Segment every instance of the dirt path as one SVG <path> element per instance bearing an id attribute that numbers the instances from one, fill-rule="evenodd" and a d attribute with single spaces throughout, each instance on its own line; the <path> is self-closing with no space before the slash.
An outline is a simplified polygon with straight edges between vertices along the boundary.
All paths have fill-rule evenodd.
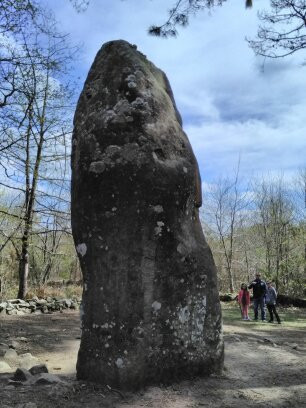
<path id="1" fill-rule="evenodd" d="M 306 407 L 306 337 L 303 329 L 274 325 L 258 325 L 254 323 L 242 322 L 224 325 L 225 350 L 226 354 L 224 374 L 221 376 L 182 382 L 169 387 L 148 387 L 145 391 L 134 394 L 122 394 L 103 386 L 82 383 L 75 380 L 75 368 L 80 334 L 78 313 L 73 312 L 48 315 L 0 317 L 0 343 L 9 343 L 13 340 L 18 341 L 17 353 L 29 352 L 48 366 L 50 372 L 58 375 L 65 381 L 65 385 L 23 386 L 17 388 L 8 384 L 8 375 L 0 374 L 0 408 L 27 408 L 50 407 L 73 408 L 83 407 L 90 408 L 106 407 L 129 408 L 147 407 L 158 408 L 184 408 L 199 407 L 228 408 L 232 407 L 241 408 L 251 407 L 296 408 Z"/>

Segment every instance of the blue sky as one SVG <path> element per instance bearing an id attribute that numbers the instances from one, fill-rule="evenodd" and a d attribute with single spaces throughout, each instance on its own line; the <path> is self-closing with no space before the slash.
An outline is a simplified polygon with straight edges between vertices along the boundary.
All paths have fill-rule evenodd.
<path id="1" fill-rule="evenodd" d="M 163 23 L 174 0 L 91 0 L 88 9 L 83 13 L 77 14 L 68 0 L 39 0 L 53 10 L 61 30 L 70 34 L 71 42 L 83 44 L 81 56 L 76 68 L 81 88 L 97 52 L 104 42 L 116 39 L 123 39 L 135 44 L 151 61 L 165 72 L 170 81 L 179 110 L 183 118 L 184 128 L 190 140 L 199 163 L 202 179 L 206 183 L 211 183 L 220 177 L 230 174 L 236 167 L 240 155 L 240 172 L 246 180 L 257 175 L 274 175 L 282 172 L 285 178 L 291 178 L 298 169 L 306 165 L 306 64 L 306 52 L 285 59 L 269 60 L 256 57 L 245 41 L 245 37 L 254 37 L 258 24 L 257 11 L 270 3 L 266 0 L 257 0 L 252 10 L 244 9 L 244 0 L 231 0 L 221 8 L 217 8 L 210 14 L 203 12 L 192 18 L 189 27 L 180 31 L 176 39 L 160 39 L 146 35 L 149 25 Z"/>

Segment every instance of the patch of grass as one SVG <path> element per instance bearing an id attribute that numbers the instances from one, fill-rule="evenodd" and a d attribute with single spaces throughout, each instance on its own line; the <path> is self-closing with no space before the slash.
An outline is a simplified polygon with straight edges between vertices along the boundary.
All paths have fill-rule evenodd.
<path id="1" fill-rule="evenodd" d="M 38 298 L 57 297 L 70 299 L 74 298 L 81 299 L 82 295 L 82 286 L 78 285 L 63 285 L 59 287 L 54 287 L 46 285 L 44 286 L 29 286 L 27 294 L 25 299 L 30 299 L 37 295 Z M 5 286 L 5 292 L 4 290 L 0 297 L 0 301 L 3 301 L 16 298 L 18 291 L 18 286 L 16 285 Z"/>
<path id="2" fill-rule="evenodd" d="M 241 320 L 241 315 L 239 305 L 235 302 L 221 302 L 223 320 L 224 324 L 231 325 L 250 325 L 255 326 L 259 329 L 266 328 L 264 329 L 277 327 L 280 328 L 284 326 L 289 328 L 306 329 L 306 309 L 302 308 L 290 307 L 286 308 L 282 307 L 277 308 L 282 324 L 280 325 L 274 324 L 262 323 L 260 320 L 255 322 L 256 321 L 246 322 Z M 249 315 L 252 320 L 253 316 L 254 316 L 252 306 L 249 309 Z M 269 316 L 267 313 L 267 317 Z"/>
<path id="3" fill-rule="evenodd" d="M 28 291 L 27 298 L 31 298 L 36 295 L 40 298 L 55 297 L 65 298 L 69 299 L 74 298 L 80 299 L 82 294 L 82 287 L 78 285 L 67 285 L 69 286 L 64 285 L 60 287 L 50 287 L 46 285 L 47 286 L 33 287 Z"/>

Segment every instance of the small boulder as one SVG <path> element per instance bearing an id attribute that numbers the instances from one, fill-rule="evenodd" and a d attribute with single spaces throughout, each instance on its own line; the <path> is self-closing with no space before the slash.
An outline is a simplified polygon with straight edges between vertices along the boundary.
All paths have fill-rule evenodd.
<path id="1" fill-rule="evenodd" d="M 15 365 L 16 364 L 18 359 L 18 355 L 16 351 L 13 349 L 8 349 L 5 353 L 3 358 L 4 358 L 5 361 L 11 365 Z"/>
<path id="2" fill-rule="evenodd" d="M 0 361 L 0 372 L 1 374 L 10 372 L 12 371 L 12 367 L 11 369 L 10 365 L 3 361 Z"/>
<path id="3" fill-rule="evenodd" d="M 23 368 L 17 368 L 17 369 L 14 374 L 13 379 L 14 381 L 18 381 L 23 382 L 30 381 L 32 378 L 32 374 L 27 370 Z"/>
<path id="4" fill-rule="evenodd" d="M 26 353 L 19 356 L 19 366 L 28 370 L 32 367 L 39 364 L 39 360 L 35 357 L 30 354 L 32 353 Z"/>
<path id="5" fill-rule="evenodd" d="M 57 376 L 53 374 L 47 373 L 43 373 L 38 376 L 39 377 L 35 380 L 34 384 L 40 385 L 44 385 L 53 384 L 63 383 L 63 381 Z"/>
<path id="6" fill-rule="evenodd" d="M 27 308 L 31 305 L 27 302 L 24 301 L 18 305 L 20 309 L 21 308 L 23 309 L 26 308 Z"/>
<path id="7" fill-rule="evenodd" d="M 16 349 L 20 348 L 20 344 L 16 341 L 14 340 L 9 344 L 9 348 L 12 349 Z"/>
<path id="8" fill-rule="evenodd" d="M 40 365 L 36 365 L 30 368 L 29 371 L 32 375 L 35 375 L 43 373 L 48 373 L 48 369 L 46 365 L 44 364 L 38 364 Z"/>
<path id="9" fill-rule="evenodd" d="M 13 304 L 18 304 L 22 302 L 24 302 L 20 299 L 8 299 L 7 302 Z"/>
<path id="10" fill-rule="evenodd" d="M 42 313 L 48 313 L 48 308 L 47 304 L 43 305 L 42 304 L 41 309 Z"/>
<path id="11" fill-rule="evenodd" d="M 43 305 L 47 304 L 47 300 L 43 299 L 40 299 L 36 300 L 36 303 L 39 305 Z"/>
<path id="12" fill-rule="evenodd" d="M 6 350 L 7 352 L 9 348 L 7 344 L 3 343 L 0 343 L 0 357 L 3 357 L 6 352 Z"/>
<path id="13" fill-rule="evenodd" d="M 27 343 L 28 341 L 29 340 L 25 337 L 19 337 L 18 339 L 19 341 Z"/>
<path id="14" fill-rule="evenodd" d="M 17 310 L 13 308 L 11 309 L 7 309 L 7 314 L 10 315 L 17 315 Z"/>
<path id="15" fill-rule="evenodd" d="M 5 310 L 7 306 L 7 302 L 1 302 L 0 305 L 0 310 L 1 312 L 4 308 Z"/>
<path id="16" fill-rule="evenodd" d="M 68 308 L 70 308 L 72 302 L 70 301 L 72 300 L 66 299 L 64 301 L 64 306 Z"/>

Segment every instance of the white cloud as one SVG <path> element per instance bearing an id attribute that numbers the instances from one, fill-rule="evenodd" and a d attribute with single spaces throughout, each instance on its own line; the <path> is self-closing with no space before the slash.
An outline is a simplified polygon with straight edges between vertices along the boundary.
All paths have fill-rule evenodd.
<path id="1" fill-rule="evenodd" d="M 71 33 L 71 40 L 84 43 L 83 57 L 78 67 L 82 82 L 83 82 L 95 55 L 104 42 L 121 38 L 137 44 L 139 50 L 146 54 L 151 61 L 166 72 L 172 86 L 178 107 L 183 117 L 184 125 L 198 159 L 203 180 L 209 181 L 229 172 L 237 165 L 239 154 L 241 155 L 241 174 L 247 175 L 282 171 L 289 174 L 305 164 L 304 156 L 306 127 L 305 123 L 306 101 L 306 67 L 301 66 L 302 56 L 273 61 L 256 58 L 246 43 L 245 37 L 254 37 L 258 25 L 257 10 L 267 5 L 266 0 L 257 0 L 252 10 L 246 11 L 242 2 L 229 1 L 221 8 L 216 8 L 210 17 L 204 12 L 192 20 L 188 29 L 180 30 L 179 38 L 165 40 L 145 35 L 149 25 L 162 23 L 167 16 L 167 11 L 175 0 L 140 0 L 110 1 L 92 0 L 86 13 L 76 14 L 69 1 L 55 0 L 51 2 L 44 0 L 54 11 L 62 29 Z"/>

